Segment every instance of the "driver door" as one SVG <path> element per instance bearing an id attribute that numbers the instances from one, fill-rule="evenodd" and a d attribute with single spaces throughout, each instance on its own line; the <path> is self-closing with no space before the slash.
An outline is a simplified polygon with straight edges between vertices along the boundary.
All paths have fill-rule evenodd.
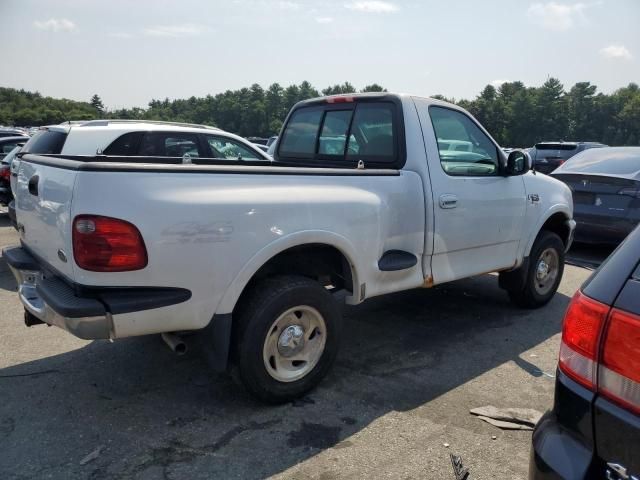
<path id="1" fill-rule="evenodd" d="M 489 135 L 469 116 L 461 110 L 425 103 L 418 110 L 422 127 L 433 194 L 434 226 L 434 240 L 432 262 L 432 272 L 435 284 L 515 266 L 518 247 L 521 238 L 526 204 L 524 181 L 521 176 L 503 176 L 501 165 L 503 155 Z"/>

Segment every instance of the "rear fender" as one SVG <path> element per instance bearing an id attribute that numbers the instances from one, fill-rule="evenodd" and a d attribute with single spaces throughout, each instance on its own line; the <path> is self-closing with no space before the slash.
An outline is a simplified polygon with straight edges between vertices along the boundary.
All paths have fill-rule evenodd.
<path id="1" fill-rule="evenodd" d="M 278 239 L 264 247 L 253 256 L 236 276 L 224 294 L 216 310 L 216 314 L 227 314 L 232 312 L 241 294 L 256 272 L 272 258 L 284 251 L 293 247 L 311 244 L 323 244 L 337 248 L 345 257 L 350 265 L 353 282 L 353 292 L 359 292 L 357 287 L 360 283 L 357 272 L 362 271 L 355 262 L 356 256 L 354 247 L 345 237 L 328 231 L 315 231 L 307 230 L 293 233 Z M 347 303 L 353 303 L 355 298 L 347 297 Z"/>

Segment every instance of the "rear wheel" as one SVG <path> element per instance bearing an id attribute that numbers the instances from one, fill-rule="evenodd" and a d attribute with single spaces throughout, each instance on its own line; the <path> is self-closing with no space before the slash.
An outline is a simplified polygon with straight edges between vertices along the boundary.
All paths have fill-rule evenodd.
<path id="1" fill-rule="evenodd" d="M 317 385 L 328 372 L 337 354 L 341 327 L 340 315 L 337 303 L 322 285 L 308 278 L 295 276 L 278 276 L 259 283 L 249 294 L 239 312 L 235 349 L 235 365 L 238 378 L 248 391 L 262 400 L 271 403 L 283 403 L 299 397 Z"/>
<path id="2" fill-rule="evenodd" d="M 522 288 L 515 290 L 508 289 L 510 299 L 516 304 L 525 308 L 538 308 L 548 303 L 556 292 L 562 278 L 564 267 L 564 244 L 557 234 L 547 231 L 541 231 L 532 248 Z"/>

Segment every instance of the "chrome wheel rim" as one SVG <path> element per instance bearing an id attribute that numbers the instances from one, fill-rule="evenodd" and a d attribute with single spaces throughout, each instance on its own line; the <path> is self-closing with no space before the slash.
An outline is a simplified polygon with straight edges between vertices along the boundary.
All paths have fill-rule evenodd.
<path id="1" fill-rule="evenodd" d="M 280 382 L 292 382 L 300 379 L 307 375 L 317 364 L 323 354 L 326 342 L 326 326 L 323 316 L 313 307 L 301 305 L 289 309 L 284 312 L 273 322 L 266 336 L 263 348 L 263 359 L 265 368 L 271 377 Z"/>
<path id="2" fill-rule="evenodd" d="M 541 254 L 536 264 L 535 273 L 534 284 L 536 292 L 541 295 L 547 295 L 552 289 L 558 276 L 559 270 L 559 256 L 557 251 L 552 248 L 546 248 Z"/>

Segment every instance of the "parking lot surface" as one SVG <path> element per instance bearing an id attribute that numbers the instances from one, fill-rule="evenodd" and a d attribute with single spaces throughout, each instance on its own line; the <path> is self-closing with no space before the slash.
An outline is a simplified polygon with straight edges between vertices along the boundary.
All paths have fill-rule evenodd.
<path id="1" fill-rule="evenodd" d="M 166 479 L 255 478 L 307 478 L 327 480 L 337 478 L 454 479 L 449 453 L 461 456 L 473 479 L 526 479 L 531 432 L 503 431 L 469 415 L 469 409 L 486 405 L 533 408 L 543 411 L 551 407 L 562 317 L 570 297 L 591 272 L 587 269 L 568 264 L 558 293 L 547 307 L 533 311 L 521 310 L 511 305 L 492 274 L 429 289 L 420 289 L 373 299 L 358 307 L 344 307 L 345 330 L 338 362 L 320 387 L 299 401 L 275 407 L 258 404 L 225 376 L 212 375 L 195 351 L 177 358 L 157 336 L 108 341 L 82 341 L 54 327 L 25 327 L 14 281 L 4 261 L 0 262 L 0 479 L 45 478 L 109 479 L 114 478 Z M 5 218 L 0 216 L 0 245 L 17 244 L 18 237 Z"/>

